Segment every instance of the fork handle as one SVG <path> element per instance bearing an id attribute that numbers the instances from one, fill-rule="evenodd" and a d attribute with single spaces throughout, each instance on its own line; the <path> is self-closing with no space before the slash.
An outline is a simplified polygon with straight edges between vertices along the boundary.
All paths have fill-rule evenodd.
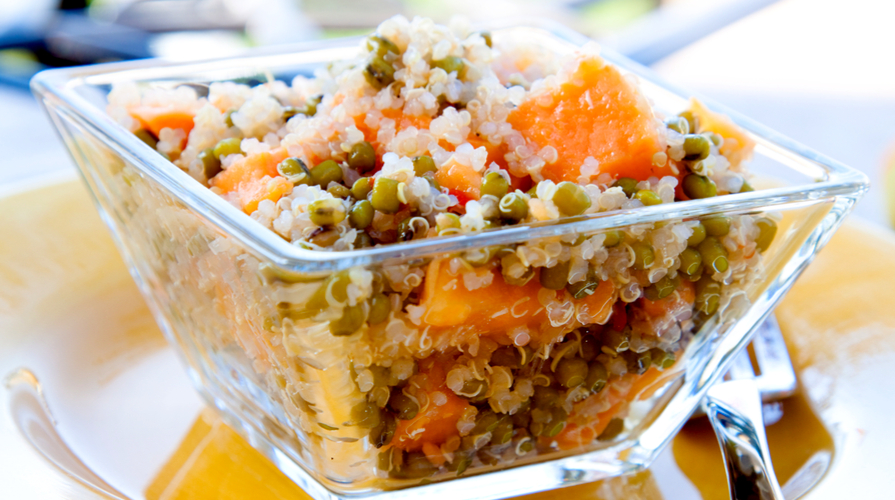
<path id="1" fill-rule="evenodd" d="M 742 379 L 718 383 L 710 388 L 702 405 L 716 433 L 727 468 L 730 494 L 732 500 L 785 500 L 774 472 L 768 449 L 762 411 L 760 394 L 754 380 Z"/>

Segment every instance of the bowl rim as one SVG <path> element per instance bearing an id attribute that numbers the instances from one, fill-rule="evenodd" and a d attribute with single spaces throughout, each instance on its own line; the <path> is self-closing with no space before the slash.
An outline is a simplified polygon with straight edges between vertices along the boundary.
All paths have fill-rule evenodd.
<path id="1" fill-rule="evenodd" d="M 780 188 L 564 219 L 447 238 L 437 238 L 350 252 L 322 252 L 305 250 L 289 244 L 177 168 L 77 92 L 80 86 L 108 83 L 110 78 L 131 79 L 136 75 L 182 77 L 193 72 L 235 67 L 240 64 L 249 67 L 303 55 L 345 54 L 359 43 L 359 37 L 253 51 L 243 56 L 206 61 L 178 63 L 150 60 L 51 70 L 40 73 L 32 81 L 32 89 L 55 121 L 59 113 L 71 118 L 136 167 L 142 174 L 158 182 L 171 196 L 262 259 L 300 272 L 324 273 L 355 266 L 410 260 L 482 246 L 514 243 L 542 237 L 612 229 L 625 226 L 720 213 L 762 211 L 830 203 L 831 209 L 784 268 L 768 281 L 767 289 L 735 323 L 722 325 L 715 336 L 715 325 L 687 349 L 694 353 L 681 372 L 678 387 L 643 433 L 604 448 L 452 480 L 397 490 L 344 491 L 284 453 L 270 437 L 234 422 L 234 427 L 312 497 L 320 499 L 378 498 L 409 499 L 430 495 L 434 498 L 501 498 L 643 470 L 663 450 L 711 385 L 723 374 L 735 354 L 745 347 L 753 332 L 835 230 L 854 203 L 869 187 L 866 176 L 701 97 L 710 108 L 724 112 L 751 134 L 766 155 L 816 181 Z M 487 25 L 499 37 L 499 30 L 534 30 L 567 47 L 586 44 L 590 39 L 560 25 L 543 20 L 507 21 Z M 602 57 L 679 100 L 695 94 L 676 90 L 644 67 L 605 49 Z M 227 417 L 228 412 L 213 395 L 209 401 Z M 208 394 L 202 382 L 195 382 L 201 394 Z M 184 360 L 191 371 L 194 363 Z"/>
<path id="2" fill-rule="evenodd" d="M 345 59 L 358 46 L 361 36 L 251 50 L 238 56 L 199 61 L 177 62 L 153 59 L 45 70 L 32 77 L 31 88 L 42 106 L 61 106 L 93 133 L 104 138 L 106 143 L 143 173 L 157 182 L 171 195 L 226 234 L 235 238 L 251 252 L 285 269 L 308 274 L 326 274 L 352 267 L 392 263 L 459 252 L 472 248 L 514 244 L 530 240 L 581 232 L 593 232 L 672 219 L 683 219 L 721 213 L 769 210 L 785 205 L 809 204 L 841 195 L 859 196 L 869 188 L 868 177 L 862 173 L 815 151 L 693 92 L 684 92 L 669 84 L 647 68 L 621 55 L 602 47 L 601 57 L 651 85 L 682 98 L 695 95 L 711 109 L 724 113 L 745 130 L 761 149 L 785 166 L 814 178 L 815 182 L 722 196 L 522 224 L 467 234 L 437 237 L 350 251 L 328 252 L 300 248 L 288 242 L 198 182 L 148 146 L 76 91 L 79 87 L 110 84 L 116 81 L 178 79 L 213 70 L 237 72 L 242 68 L 267 68 L 284 64 L 283 58 L 323 60 Z M 537 19 L 509 19 L 484 26 L 497 34 L 514 30 L 532 30 L 571 50 L 593 41 L 589 38 L 553 21 Z"/>

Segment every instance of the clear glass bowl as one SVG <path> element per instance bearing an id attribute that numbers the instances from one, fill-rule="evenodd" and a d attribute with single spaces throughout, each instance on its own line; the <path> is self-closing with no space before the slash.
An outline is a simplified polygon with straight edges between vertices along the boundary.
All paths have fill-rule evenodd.
<path id="1" fill-rule="evenodd" d="M 283 79 L 356 54 L 358 39 L 313 43 L 216 61 L 174 64 L 151 60 L 47 71 L 35 76 L 32 85 L 77 164 L 103 216 L 166 337 L 178 349 L 198 390 L 237 431 L 315 498 L 342 498 L 387 493 L 392 498 L 427 495 L 433 498 L 501 498 L 633 472 L 648 466 L 697 406 L 706 391 L 835 230 L 868 186 L 865 176 L 724 109 L 758 143 L 751 170 L 772 179 L 767 190 L 514 226 L 470 235 L 435 238 L 348 252 L 317 252 L 294 247 L 205 188 L 117 124 L 104 112 L 108 90 L 114 82 L 135 81 L 174 86 L 223 80 L 262 81 L 269 75 Z M 582 445 L 562 451 L 548 448 L 535 453 L 505 452 L 494 466 L 476 459 L 458 479 L 455 471 L 443 471 L 424 480 L 390 476 L 364 430 L 352 424 L 351 408 L 364 398 L 354 369 L 359 353 L 352 350 L 351 337 L 330 336 L 325 317 L 287 321 L 282 304 L 301 304 L 333 273 L 346 270 L 380 271 L 388 267 L 423 268 L 433 260 L 474 250 L 553 238 L 569 241 L 614 230 L 659 230 L 663 225 L 718 215 L 745 217 L 770 213 L 779 218 L 777 237 L 762 257 L 759 279 L 722 300 L 722 306 L 697 329 L 660 385 L 628 405 L 622 432 L 608 440 L 587 439 Z M 558 54 L 570 52 L 588 40 L 556 25 L 490 27 L 495 40 L 522 37 Z M 640 78 L 641 88 L 659 110 L 674 114 L 687 107 L 687 96 L 660 82 L 647 70 L 619 56 L 605 53 L 604 58 Z M 421 355 L 432 351 L 423 334 L 407 349 Z"/>

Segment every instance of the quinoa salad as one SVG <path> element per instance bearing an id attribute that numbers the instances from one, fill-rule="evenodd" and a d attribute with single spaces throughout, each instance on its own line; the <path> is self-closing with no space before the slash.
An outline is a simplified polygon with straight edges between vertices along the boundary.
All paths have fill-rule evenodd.
<path id="1" fill-rule="evenodd" d="M 339 481 L 369 476 L 397 484 L 452 477 L 609 445 L 636 427 L 637 404 L 655 400 L 675 377 L 684 347 L 703 323 L 740 299 L 762 274 L 762 256 L 774 239 L 778 224 L 771 215 L 744 214 L 638 224 L 610 231 L 551 237 L 504 246 L 480 247 L 419 262 L 356 268 L 311 278 L 245 256 L 220 237 L 191 269 L 167 270 L 168 275 L 199 276 L 219 316 L 232 317 L 232 336 L 249 357 L 305 447 L 320 447 L 319 464 Z M 291 244 L 314 251 L 341 252 L 435 237 L 458 237 L 509 226 L 728 195 L 752 190 L 747 165 L 755 143 L 731 121 L 695 100 L 679 115 L 663 115 L 642 95 L 636 79 L 601 58 L 594 44 L 562 57 L 521 40 L 504 40 L 457 22 L 446 28 L 427 19 L 394 17 L 361 42 L 355 60 L 336 61 L 310 75 L 252 86 L 227 81 L 170 88 L 137 83 L 115 84 L 108 97 L 108 114 L 194 179 Z M 229 265 L 250 269 L 260 284 L 207 284 L 210 269 Z M 257 324 L 231 312 L 240 308 L 261 312 Z"/>

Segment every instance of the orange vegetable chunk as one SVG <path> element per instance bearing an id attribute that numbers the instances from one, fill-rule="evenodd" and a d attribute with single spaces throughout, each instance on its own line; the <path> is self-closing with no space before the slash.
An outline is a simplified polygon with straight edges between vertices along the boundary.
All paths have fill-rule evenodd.
<path id="1" fill-rule="evenodd" d="M 478 333 L 504 335 L 513 328 L 526 325 L 539 325 L 547 320 L 545 310 L 537 299 L 541 286 L 536 276 L 523 286 L 508 285 L 497 270 L 481 269 L 476 273 L 493 273 L 492 284 L 473 290 L 466 289 L 462 275 L 451 275 L 444 260 L 434 260 L 428 267 L 425 287 L 421 303 L 426 309 L 422 318 L 423 322 L 434 327 L 470 326 Z M 613 284 L 602 281 L 593 294 L 579 300 L 570 299 L 579 309 L 587 306 L 589 315 L 596 322 L 606 322 L 615 299 Z"/>
<path id="2" fill-rule="evenodd" d="M 464 200 L 478 200 L 480 197 L 480 191 L 482 180 L 482 174 L 476 171 L 470 166 L 462 164 L 450 159 L 447 164 L 442 166 L 435 174 L 435 179 L 441 186 L 449 189 L 451 193 L 457 195 L 459 200 L 462 196 L 461 204 L 465 205 Z"/>
<path id="3" fill-rule="evenodd" d="M 691 98 L 691 111 L 698 118 L 701 131 L 710 131 L 718 134 L 725 139 L 719 151 L 724 155 L 735 165 L 750 158 L 755 147 L 755 143 L 744 130 L 734 123 L 728 116 L 711 111 L 699 100 Z"/>
<path id="4" fill-rule="evenodd" d="M 218 188 L 224 193 L 236 192 L 243 207 L 244 212 L 251 214 L 262 200 L 267 199 L 275 201 L 292 191 L 292 184 L 277 173 L 277 165 L 287 157 L 288 153 L 285 148 L 279 148 L 268 152 L 262 152 L 236 160 L 226 169 L 221 172 L 210 181 L 211 186 Z"/>
<path id="5" fill-rule="evenodd" d="M 606 428 L 611 420 L 623 407 L 623 403 L 616 403 L 607 410 L 597 414 L 586 423 L 580 423 L 570 422 L 564 428 L 554 439 L 560 449 L 570 449 L 591 444 Z"/>
<path id="6" fill-rule="evenodd" d="M 588 156 L 599 161 L 599 173 L 608 173 L 615 177 L 631 177 L 642 181 L 652 176 L 674 175 L 669 165 L 658 167 L 653 164 L 653 155 L 664 150 L 663 140 L 660 136 L 654 115 L 647 101 L 632 82 L 627 79 L 615 68 L 596 56 L 581 59 L 579 66 L 570 79 L 548 94 L 530 98 L 510 113 L 508 120 L 514 128 L 540 148 L 552 146 L 558 151 L 558 161 L 545 165 L 541 172 L 544 177 L 555 182 L 566 181 L 576 182 L 580 174 L 580 167 Z"/>
<path id="7" fill-rule="evenodd" d="M 425 444 L 439 445 L 451 437 L 458 434 L 457 424 L 464 413 L 471 405 L 464 399 L 458 396 L 445 385 L 445 369 L 443 365 L 446 361 L 429 358 L 420 362 L 420 373 L 426 374 L 426 382 L 421 388 L 426 394 L 428 402 L 414 418 L 407 420 L 398 420 L 392 443 L 395 447 L 408 451 L 417 451 L 424 448 Z M 427 447 L 431 453 L 433 447 Z"/>
<path id="8" fill-rule="evenodd" d="M 672 366 L 663 371 L 651 366 L 642 376 L 631 373 L 622 376 L 630 380 L 630 385 L 621 385 L 626 388 L 620 392 L 617 387 L 611 387 L 604 389 L 608 394 L 600 393 L 592 395 L 574 405 L 573 410 L 566 427 L 554 438 L 560 449 L 569 449 L 590 444 L 604 431 L 612 419 L 619 415 L 621 411 L 625 409 L 630 402 L 647 399 L 681 373 Z M 605 396 L 611 407 L 602 411 L 596 410 L 600 407 L 598 403 Z"/>
<path id="9" fill-rule="evenodd" d="M 670 313 L 674 313 L 684 308 L 691 309 L 695 301 L 695 284 L 683 278 L 675 292 L 663 298 L 654 301 L 642 296 L 639 307 L 649 316 L 658 318 Z"/>
<path id="10" fill-rule="evenodd" d="M 483 269 L 479 272 L 494 274 L 490 285 L 470 291 L 465 286 L 461 275 L 450 275 L 446 260 L 436 260 L 429 264 L 421 305 L 425 305 L 426 309 L 422 319 L 426 324 L 436 327 L 448 327 L 462 325 L 475 325 L 475 329 L 483 333 L 493 331 L 509 329 L 535 321 L 544 319 L 544 311 L 537 298 L 537 294 L 541 287 L 536 277 L 522 287 L 507 284 L 496 270 Z"/>
<path id="11" fill-rule="evenodd" d="M 417 115 L 413 116 L 404 114 L 402 109 L 398 109 L 389 108 L 381 111 L 384 118 L 395 120 L 395 129 L 396 133 L 408 128 L 413 127 L 419 130 L 427 130 L 431 122 L 432 118 L 425 115 Z M 376 151 L 379 158 L 386 152 L 385 145 L 379 143 L 377 139 L 378 129 L 371 128 L 365 122 L 366 115 L 358 115 L 354 117 L 355 125 L 364 135 L 366 141 L 370 142 Z M 380 160 L 376 159 L 379 165 Z"/>
<path id="12" fill-rule="evenodd" d="M 138 120 L 143 128 L 150 131 L 155 137 L 159 137 L 160 132 L 163 128 L 182 129 L 188 136 L 194 125 L 194 113 L 170 106 L 159 107 L 155 106 L 140 106 L 130 110 L 131 116 Z"/>
<path id="13" fill-rule="evenodd" d="M 273 177 L 278 176 L 277 165 L 286 158 L 288 154 L 285 148 L 279 148 L 268 152 L 264 152 L 238 159 L 211 180 L 211 185 L 218 188 L 225 193 L 237 190 L 239 186 L 260 179 L 265 176 Z"/>
<path id="14" fill-rule="evenodd" d="M 256 210 L 260 202 L 264 200 L 277 201 L 282 197 L 291 192 L 293 187 L 292 183 L 282 177 L 270 177 L 266 176 L 258 180 L 245 184 L 241 185 L 238 191 L 241 204 L 245 213 L 250 214 Z"/>
<path id="15" fill-rule="evenodd" d="M 400 131 L 408 128 L 412 126 L 420 130 L 429 128 L 432 118 L 426 115 L 407 115 L 400 109 L 389 108 L 382 111 L 383 117 L 395 120 L 396 124 L 396 130 Z"/>

